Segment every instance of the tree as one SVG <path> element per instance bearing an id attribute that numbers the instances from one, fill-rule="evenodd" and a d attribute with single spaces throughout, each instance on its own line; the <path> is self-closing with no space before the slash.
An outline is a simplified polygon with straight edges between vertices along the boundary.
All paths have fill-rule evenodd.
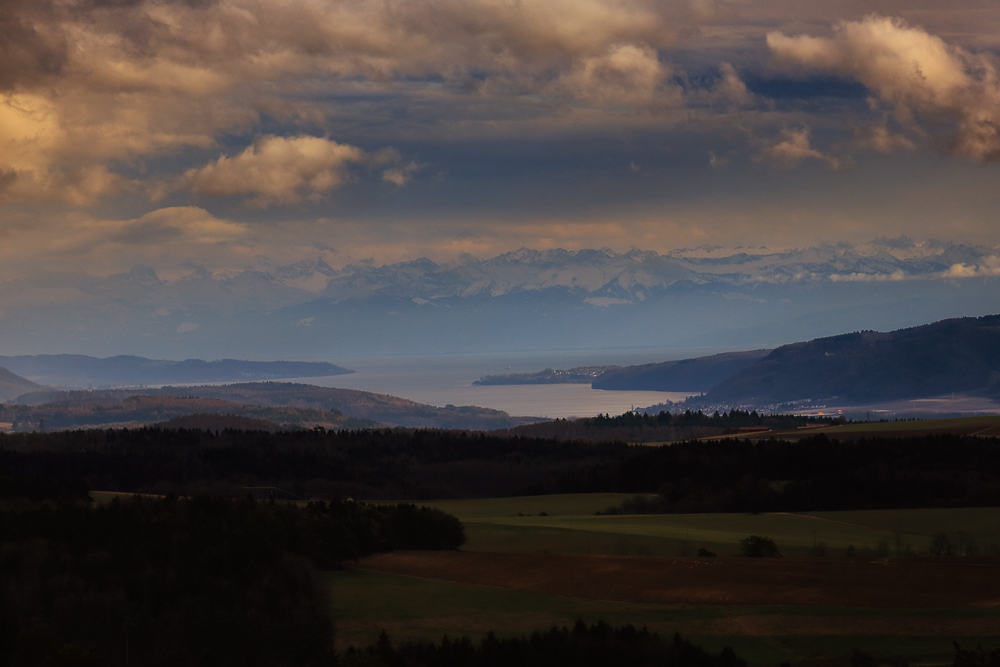
<path id="1" fill-rule="evenodd" d="M 944 532 L 940 532 L 935 534 L 932 538 L 929 551 L 932 555 L 939 556 L 950 556 L 954 554 L 954 548 L 948 535 Z"/>
<path id="2" fill-rule="evenodd" d="M 782 557 L 773 539 L 765 536 L 752 535 L 740 541 L 741 547 L 740 555 L 746 557 Z"/>

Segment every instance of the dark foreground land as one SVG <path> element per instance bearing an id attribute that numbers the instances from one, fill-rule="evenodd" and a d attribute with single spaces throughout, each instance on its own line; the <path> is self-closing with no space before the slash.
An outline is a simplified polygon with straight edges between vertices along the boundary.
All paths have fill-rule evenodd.
<path id="1" fill-rule="evenodd" d="M 8 501 L 0 507 L 0 661 L 4 665 L 113 665 L 122 663 L 164 665 L 319 665 L 333 662 L 333 632 L 318 579 L 320 570 L 338 569 L 344 560 L 394 548 L 456 549 L 465 539 L 457 519 L 440 511 L 408 505 L 367 506 L 355 503 L 314 503 L 304 506 L 202 497 L 189 499 L 136 497 L 93 507 L 83 501 L 46 502 Z"/>
<path id="2" fill-rule="evenodd" d="M 796 605 L 850 607 L 915 608 L 992 607 L 1000 605 L 1000 556 L 887 558 L 873 560 L 853 558 L 682 558 L 455 552 L 398 552 L 365 558 L 358 565 L 364 569 L 587 599 L 664 604 L 758 605 Z M 976 622 L 979 634 L 1000 633 L 1000 615 Z"/>
<path id="3" fill-rule="evenodd" d="M 924 507 L 1000 506 L 1000 441 L 996 437 L 892 434 L 846 441 L 832 439 L 834 432 L 793 440 L 733 438 L 707 442 L 691 441 L 659 447 L 636 446 L 620 442 L 593 443 L 430 430 L 300 431 L 278 433 L 147 428 L 0 435 L 0 476 L 19 479 L 75 479 L 94 489 L 139 493 L 244 495 L 247 487 L 274 486 L 303 499 L 361 498 L 386 500 L 489 497 L 590 492 L 657 494 L 656 501 L 621 509 L 627 513 L 762 512 Z"/>
<path id="4" fill-rule="evenodd" d="M 951 664 L 956 655 L 952 640 L 968 648 L 1000 637 L 1000 455 L 1000 440 L 983 435 L 880 430 L 878 436 L 840 442 L 833 435 L 841 428 L 792 440 L 731 438 L 658 447 L 423 430 L 249 432 L 154 428 L 0 435 L 0 658 L 10 665 L 100 665 L 127 664 L 174 665 L 398 665 L 621 664 L 624 655 L 638 665 L 847 665 L 855 648 L 884 663 Z M 773 537 L 784 558 L 737 557 L 748 535 Z M 277 503 L 248 500 L 249 487 L 276 487 L 315 502 Z M 92 489 L 164 495 L 96 503 L 87 501 Z M 377 505 L 341 501 L 345 496 L 420 501 Z M 989 652 L 964 654 L 962 666 L 987 665 Z"/>

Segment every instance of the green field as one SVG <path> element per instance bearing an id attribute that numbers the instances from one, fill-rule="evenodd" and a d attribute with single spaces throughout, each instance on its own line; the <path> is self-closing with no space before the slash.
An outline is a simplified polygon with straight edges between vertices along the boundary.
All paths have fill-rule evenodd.
<path id="1" fill-rule="evenodd" d="M 985 431 L 1000 427 L 1000 415 L 977 416 L 878 422 L 861 422 L 822 428 L 752 434 L 746 437 L 756 438 L 765 437 L 809 437 L 822 433 L 834 438 L 839 434 L 870 433 L 878 435 L 885 434 L 897 434 L 903 437 L 916 432 L 936 432 L 973 435 L 980 431 Z"/>
<path id="2" fill-rule="evenodd" d="M 740 540 L 752 534 L 771 536 L 785 555 L 806 555 L 819 543 L 825 543 L 829 556 L 843 556 L 848 545 L 875 550 L 880 541 L 887 542 L 894 557 L 898 550 L 927 551 L 932 536 L 942 531 L 956 536 L 960 531 L 974 538 L 983 553 L 1000 547 L 1000 508 L 976 508 L 883 510 L 774 514 L 719 514 L 594 516 L 594 512 L 621 501 L 627 494 L 575 494 L 567 495 L 456 501 L 432 501 L 423 503 L 455 514 L 465 523 L 468 539 L 465 550 L 555 553 L 675 556 L 689 554 L 701 546 L 724 556 L 738 553 Z"/>
<path id="3" fill-rule="evenodd" d="M 418 503 L 440 508 L 454 515 L 464 522 L 486 522 L 493 518 L 516 517 L 519 512 L 528 515 L 537 515 L 544 512 L 552 516 L 569 516 L 592 515 L 611 506 L 617 506 L 624 500 L 631 498 L 636 494 L 618 493 L 594 493 L 592 494 L 563 494 L 484 499 L 463 500 L 423 501 Z"/>
<path id="4" fill-rule="evenodd" d="M 515 636 L 554 626 L 570 626 L 578 617 L 590 623 L 602 620 L 618 625 L 629 623 L 669 635 L 678 631 L 713 652 L 729 645 L 754 667 L 779 664 L 786 661 L 796 664 L 844 663 L 854 647 L 888 660 L 903 656 L 910 660 L 940 664 L 951 663 L 953 639 L 965 646 L 1000 644 L 993 636 L 956 633 L 955 628 L 1000 615 L 997 609 L 853 609 L 814 607 L 772 607 L 663 605 L 586 600 L 374 572 L 351 570 L 326 574 L 339 647 L 369 644 L 384 629 L 397 641 L 415 640 L 438 641 L 442 636 L 479 638 L 491 630 L 501 636 Z M 877 633 L 879 627 L 892 628 L 918 625 L 925 631 L 890 634 Z M 829 634 L 832 625 L 860 628 L 851 634 Z M 926 631 L 927 626 L 947 628 L 942 632 Z"/>
<path id="5" fill-rule="evenodd" d="M 660 633 L 679 632 L 712 651 L 729 645 L 753 666 L 845 664 L 852 649 L 858 648 L 888 663 L 901 656 L 913 664 L 951 664 L 954 640 L 965 646 L 999 647 L 1000 607 L 957 609 L 884 609 L 780 606 L 664 605 L 590 600 L 358 570 L 326 574 L 340 646 L 367 644 L 383 629 L 399 640 L 435 640 L 444 635 L 477 638 L 492 630 L 500 635 L 517 635 L 576 621 L 642 624 Z M 860 550 L 886 543 L 893 557 L 898 546 L 925 552 L 932 535 L 939 532 L 972 535 L 983 548 L 1000 543 L 1000 508 L 886 510 L 784 514 L 730 514 L 598 516 L 594 513 L 621 502 L 629 494 L 578 494 L 494 499 L 424 502 L 459 516 L 467 529 L 469 551 L 673 556 L 691 554 L 701 546 L 725 556 L 737 553 L 739 540 L 751 534 L 770 535 L 787 556 L 803 556 L 818 542 L 826 542 L 829 557 L 842 557 L 848 543 Z"/>
<path id="6" fill-rule="evenodd" d="M 577 619 L 644 626 L 665 635 L 679 632 L 712 652 L 730 646 L 753 667 L 775 666 L 784 662 L 807 667 L 846 664 L 852 649 L 858 648 L 887 663 L 901 657 L 913 664 L 951 664 L 954 640 L 965 646 L 1000 647 L 1000 606 L 959 609 L 890 609 L 782 606 L 667 605 L 583 599 L 369 571 L 350 569 L 321 575 L 329 591 L 339 647 L 370 644 L 385 629 L 394 640 L 439 640 L 442 636 L 479 638 L 491 631 L 503 636 L 526 634 L 555 625 L 570 625 Z M 826 543 L 829 557 L 841 558 L 848 543 L 861 550 L 885 543 L 894 557 L 897 544 L 925 552 L 933 534 L 943 532 L 973 536 L 984 551 L 1000 542 L 1000 508 L 885 510 L 775 514 L 719 514 L 608 516 L 594 514 L 631 496 L 617 493 L 557 495 L 473 500 L 419 502 L 453 513 L 463 521 L 469 538 L 464 550 L 475 551 L 668 556 L 691 555 L 701 546 L 727 557 L 737 553 L 739 540 L 753 533 L 772 537 L 786 556 L 803 556 L 818 542 Z M 94 492 L 96 502 L 106 502 L 118 494 Z"/>

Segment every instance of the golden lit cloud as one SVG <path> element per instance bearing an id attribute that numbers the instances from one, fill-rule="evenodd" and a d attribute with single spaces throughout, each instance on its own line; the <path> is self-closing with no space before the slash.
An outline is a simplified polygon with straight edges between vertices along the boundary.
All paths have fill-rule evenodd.
<path id="1" fill-rule="evenodd" d="M 1000 72 L 997 59 L 988 53 L 975 53 L 947 43 L 941 38 L 895 18 L 871 16 L 860 21 L 847 21 L 836 24 L 833 37 L 788 36 L 780 32 L 768 33 L 767 42 L 778 64 L 786 67 L 819 71 L 856 79 L 873 93 L 879 103 L 888 107 L 899 124 L 916 137 L 942 135 L 950 150 L 960 155 L 987 160 L 1000 156 Z M 905 146 L 904 141 L 894 140 L 896 146 Z"/>
<path id="2" fill-rule="evenodd" d="M 217 196 L 252 195 L 251 204 L 262 207 L 275 203 L 293 203 L 305 198 L 313 199 L 338 186 L 347 178 L 348 164 L 362 161 L 363 153 L 357 148 L 322 138 L 306 136 L 287 138 L 266 135 L 232 159 L 221 155 L 217 161 L 200 168 L 189 170 L 181 181 L 196 193 Z"/>
<path id="3" fill-rule="evenodd" d="M 835 158 L 824 154 L 810 145 L 810 130 L 806 127 L 784 129 L 781 133 L 780 139 L 774 144 L 768 147 L 763 151 L 762 156 L 783 166 L 790 167 L 796 166 L 805 159 L 815 159 L 826 163 L 833 169 L 838 169 L 839 161 Z"/>

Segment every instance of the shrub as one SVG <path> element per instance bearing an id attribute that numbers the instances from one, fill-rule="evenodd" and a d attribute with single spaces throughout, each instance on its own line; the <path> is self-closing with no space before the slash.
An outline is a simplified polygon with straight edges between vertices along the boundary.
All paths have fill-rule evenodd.
<path id="1" fill-rule="evenodd" d="M 773 539 L 765 536 L 752 535 L 740 541 L 741 547 L 740 555 L 746 557 L 780 557 L 783 555 L 779 551 L 776 544 Z"/>

